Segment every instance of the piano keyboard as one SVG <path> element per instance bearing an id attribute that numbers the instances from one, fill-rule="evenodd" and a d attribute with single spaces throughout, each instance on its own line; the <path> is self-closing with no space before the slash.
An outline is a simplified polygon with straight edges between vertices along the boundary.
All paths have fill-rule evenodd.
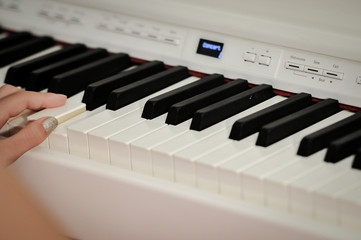
<path id="1" fill-rule="evenodd" d="M 131 224 L 152 221 L 146 213 L 162 219 L 150 226 L 160 226 L 174 219 L 183 232 L 196 220 L 203 220 L 206 226 L 215 224 L 210 240 L 224 235 L 228 239 L 251 236 L 310 239 L 359 239 L 361 226 L 361 136 L 360 87 L 352 92 L 350 98 L 331 95 L 326 98 L 323 93 L 305 92 L 291 87 L 292 94 L 281 92 L 269 81 L 256 80 L 215 71 L 211 73 L 196 74 L 191 67 L 169 61 L 132 58 L 132 54 L 107 49 L 107 44 L 95 47 L 82 43 L 55 43 L 67 39 L 56 39 L 24 31 L 13 32 L 6 24 L 0 36 L 0 84 L 11 84 L 29 90 L 62 93 L 69 97 L 64 107 L 31 113 L 9 122 L 0 131 L 3 138 L 12 135 L 12 129 L 27 121 L 54 115 L 61 123 L 41 146 L 31 151 L 16 163 L 14 167 L 48 206 L 70 230 L 74 237 L 88 239 L 127 237 L 155 236 L 164 238 L 176 230 L 172 227 L 162 233 L 150 231 L 151 235 L 131 232 Z M 86 209 L 101 205 L 92 202 L 91 195 L 102 204 L 117 203 L 103 213 L 98 209 Z M 141 197 L 145 198 L 160 209 L 159 213 L 143 209 Z M 97 224 L 103 217 L 107 226 L 90 230 L 88 224 Z M 45 178 L 49 173 L 55 176 L 48 179 L 32 179 L 32 169 Z M 49 196 L 44 189 L 35 187 L 42 181 L 51 181 L 44 186 L 55 196 Z M 204 234 L 205 228 L 201 226 L 189 231 L 192 234 Z M 117 212 L 121 221 L 111 223 L 117 216 L 108 217 L 109 211 Z M 88 223 L 80 215 L 93 210 Z M 265 233 L 251 230 L 257 225 L 266 227 Z M 335 75 L 321 80 L 338 83 Z M 122 223 L 129 218 L 136 218 L 139 210 L 139 216 L 146 218 Z M 181 210 L 190 216 L 180 221 Z M 72 187 L 73 181 L 84 181 L 77 187 Z M 118 203 L 105 199 L 109 197 L 124 201 Z M 129 217 L 128 202 L 135 216 Z M 284 72 L 297 65 L 287 64 Z M 114 182 L 130 185 L 117 187 Z M 203 235 L 194 235 L 186 238 L 195 239 Z M 263 60 L 262 65 L 271 65 L 269 61 Z M 99 194 L 86 192 L 99 190 Z M 121 233 L 116 231 L 119 222 Z M 44 170 L 36 169 L 38 163 Z M 49 190 L 53 186 L 63 188 Z M 200 202 L 207 204 L 199 207 Z"/>

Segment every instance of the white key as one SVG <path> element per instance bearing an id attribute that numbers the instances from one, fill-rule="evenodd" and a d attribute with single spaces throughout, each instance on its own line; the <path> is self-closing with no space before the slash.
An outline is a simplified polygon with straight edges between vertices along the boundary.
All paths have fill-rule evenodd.
<path id="1" fill-rule="evenodd" d="M 48 138 L 49 140 L 49 145 L 50 149 L 51 149 L 67 153 L 70 153 L 69 148 L 69 144 L 67 132 L 67 127 L 80 121 L 90 117 L 100 112 L 105 110 L 105 106 L 97 108 L 91 111 L 86 111 L 63 123 L 57 126 L 57 128 L 50 134 Z"/>
<path id="2" fill-rule="evenodd" d="M 87 133 L 92 130 L 109 122 L 115 119 L 139 108 L 139 101 L 128 105 L 116 111 L 108 110 L 105 109 L 105 105 L 98 108 L 103 108 L 104 110 L 96 113 L 81 121 L 75 123 L 68 126 L 66 135 L 68 136 L 69 150 L 70 154 L 82 157 L 89 158 L 89 153 L 88 140 Z M 76 94 L 78 95 L 73 96 L 74 101 L 81 101 L 82 95 L 80 98 L 80 94 Z M 125 71 L 132 69 L 134 67 L 127 68 Z"/>
<path id="3" fill-rule="evenodd" d="M 55 150 L 62 152 L 69 153 L 69 144 L 67 131 L 67 127 L 72 124 L 76 122 L 91 116 L 99 112 L 103 108 L 98 108 L 94 110 L 90 112 L 91 111 L 85 111 L 73 116 L 70 116 L 59 124 L 55 130 L 50 134 L 48 138 L 49 144 L 49 148 Z M 83 97 L 84 93 L 84 91 L 81 92 L 75 95 L 68 98 L 67 102 L 71 102 L 74 104 L 82 104 L 81 101 Z"/>
<path id="4" fill-rule="evenodd" d="M 21 128 L 25 126 L 27 121 L 27 116 L 35 112 L 32 111 L 27 109 L 17 116 L 10 118 L 4 125 L 0 130 L 0 136 L 7 137 L 8 137 L 13 134 L 10 133 L 14 132 L 13 128 L 18 126 Z M 17 131 L 16 129 L 15 131 Z"/>
<path id="5" fill-rule="evenodd" d="M 109 123 L 95 129 L 89 132 L 88 131 L 89 153 L 90 159 L 105 163 L 110 164 L 110 155 L 108 143 L 108 139 L 112 136 L 120 132 L 125 130 L 130 127 L 146 120 L 142 118 L 141 119 L 142 109 L 137 110 L 132 112 L 114 120 Z"/>
<path id="6" fill-rule="evenodd" d="M 226 128 L 228 126 L 232 124 L 237 119 L 241 117 L 241 115 L 236 115 L 226 120 L 212 126 L 204 130 L 199 132 L 191 130 L 188 130 L 183 133 L 160 144 L 151 148 L 151 155 L 153 172 L 153 176 L 164 178 L 171 180 L 175 180 L 178 182 L 183 182 L 184 184 L 188 184 L 195 185 L 195 178 L 192 179 L 181 177 L 183 172 L 182 163 L 177 166 L 173 161 L 174 157 L 178 152 L 187 147 L 195 144 L 199 142 L 208 137 L 214 133 Z M 277 97 L 267 102 L 270 104 L 285 99 L 281 97 L 277 98 Z M 174 174 L 173 169 L 179 169 L 179 171 L 176 170 Z"/>
<path id="7" fill-rule="evenodd" d="M 172 125 L 167 125 L 131 143 L 132 168 L 135 171 L 146 174 L 151 175 L 153 174 L 152 163 L 151 150 L 157 146 L 189 130 L 191 121 L 192 120 L 188 120 L 176 126 Z M 168 178 L 168 176 L 163 176 L 163 178 Z"/>
<path id="8" fill-rule="evenodd" d="M 51 116 L 56 118 L 60 124 L 72 118 L 81 113 L 86 111 L 86 106 L 84 103 L 72 101 L 67 101 L 64 105 L 56 108 L 48 108 L 35 113 L 27 117 L 28 121 L 35 120 L 39 119 L 43 117 L 47 117 Z"/>
<path id="9" fill-rule="evenodd" d="M 70 118 L 66 121 L 62 123 L 52 132 L 48 138 L 49 142 L 49 148 L 55 150 L 63 152 L 70 153 L 69 146 L 69 141 L 68 136 L 67 129 L 70 125 L 75 124 L 75 123 L 93 116 L 105 110 L 105 105 L 100 107 L 99 107 L 91 111 L 85 111 L 74 117 Z M 83 91 L 70 97 L 67 101 L 69 102 L 73 102 L 74 104 L 79 103 L 81 103 L 84 93 L 84 91 Z"/>
<path id="10" fill-rule="evenodd" d="M 285 210 L 288 210 L 288 194 L 287 187 L 290 183 L 303 175 L 307 174 L 307 171 L 312 171 L 321 166 L 322 165 L 326 150 L 322 150 L 306 158 L 298 156 L 292 157 L 295 154 L 290 153 L 289 157 L 284 160 L 293 159 L 292 164 L 288 164 L 276 171 L 271 174 L 267 175 L 263 178 L 264 184 L 264 191 L 266 204 L 269 206 Z M 346 111 L 342 111 L 304 130 L 308 135 L 310 129 L 314 129 L 318 126 L 324 127 L 334 123 L 341 120 L 350 115 L 350 113 Z M 277 155 L 273 157 L 278 157 Z"/>
<path id="11" fill-rule="evenodd" d="M 263 179 L 267 174 L 271 174 L 272 172 L 277 170 L 284 165 L 290 163 L 291 159 L 296 154 L 296 150 L 292 150 L 288 147 L 286 147 L 277 152 L 277 158 L 272 155 L 267 157 L 262 161 L 257 163 L 253 166 L 244 170 L 242 174 L 242 179 L 243 199 L 246 201 L 253 202 L 261 204 L 265 204 L 264 200 L 263 187 Z M 292 145 L 291 148 L 296 149 Z"/>
<path id="12" fill-rule="evenodd" d="M 224 143 L 227 139 L 229 135 L 229 130 L 227 128 L 214 133 L 205 139 L 190 146 L 178 152 L 174 155 L 175 177 L 175 181 L 187 185 L 196 186 L 196 168 L 194 164 L 195 160 L 209 152 L 213 149 L 217 148 Z"/>
<path id="13" fill-rule="evenodd" d="M 175 154 L 175 159 L 176 179 L 186 181 L 188 175 L 190 176 L 188 183 L 194 185 L 196 179 L 198 187 L 213 192 L 218 192 L 217 175 L 215 168 L 223 162 L 232 157 L 246 150 L 254 145 L 256 141 L 256 136 L 255 134 L 240 141 L 235 141 L 228 138 L 232 124 L 237 120 L 275 104 L 287 98 L 276 96 L 236 115 L 228 119 L 226 124 L 227 128 L 223 130 L 225 132 L 210 137 L 213 139 L 212 143 L 208 143 L 204 144 L 204 147 L 198 146 L 189 148 L 179 153 Z M 196 169 L 197 173 L 195 176 L 195 170 Z"/>
<path id="14" fill-rule="evenodd" d="M 77 115 L 85 111 L 85 105 L 76 99 L 79 96 L 75 96 L 69 99 L 62 107 L 44 109 L 37 112 L 30 110 L 26 110 L 19 115 L 11 119 L 6 123 L 6 128 L 5 126 L 4 130 L 8 131 L 3 133 L 4 134 L 12 135 L 13 134 L 26 125 L 28 121 L 35 120 L 39 119 L 43 117 L 49 117 L 53 116 L 57 119 L 59 124 L 60 124 Z"/>
<path id="15" fill-rule="evenodd" d="M 174 178 L 174 170 L 173 155 L 179 151 L 200 141 L 208 137 L 214 133 L 219 131 L 225 128 L 223 121 L 221 124 L 217 124 L 201 131 L 196 131 L 188 129 L 187 131 L 155 147 L 151 151 L 151 155 L 153 166 L 153 176 L 173 180 Z"/>
<path id="16" fill-rule="evenodd" d="M 82 97 L 83 99 L 84 93 L 86 91 L 82 91 L 68 98 L 67 101 L 78 102 L 78 103 L 82 102 Z"/>
<path id="17" fill-rule="evenodd" d="M 6 126 L 7 130 L 8 130 L 4 136 L 8 137 L 14 134 L 15 134 L 27 125 L 28 121 L 27 118 L 29 113 L 30 114 L 34 112 L 30 111 L 27 114 L 21 115 L 18 117 L 16 117 L 10 121 L 7 122 L 5 126 Z"/>
<path id="18" fill-rule="evenodd" d="M 116 165 L 120 167 L 131 169 L 130 148 L 130 143 L 135 140 L 139 139 L 140 136 L 144 136 L 164 126 L 165 126 L 165 120 L 166 114 L 165 114 L 157 118 L 147 121 L 142 121 L 138 122 L 135 126 L 130 126 L 129 128 L 125 129 L 114 135 L 109 137 L 109 151 L 110 160 L 112 165 Z M 153 94 L 150 96 L 156 96 L 180 87 L 198 79 L 193 77 L 192 78 L 188 78 Z"/>
<path id="19" fill-rule="evenodd" d="M 260 203 L 265 204 L 264 191 L 264 185 L 263 180 L 268 176 L 272 174 L 280 169 L 285 166 L 290 164 L 292 159 L 296 156 L 298 147 L 298 143 L 293 146 L 284 149 L 280 151 L 273 156 L 267 157 L 262 161 L 247 169 L 242 172 L 242 180 L 243 198 L 247 201 Z M 352 113 L 344 111 L 341 115 L 337 121 L 352 115 Z"/>
<path id="20" fill-rule="evenodd" d="M 143 107 L 147 100 L 159 94 L 163 91 L 167 91 L 164 88 L 162 91 L 155 93 L 135 102 L 115 111 L 106 110 L 87 119 L 83 121 L 77 123 L 68 127 L 68 132 L 70 152 L 71 154 L 83 157 L 89 158 L 88 133 L 93 130 L 106 124 L 118 118 Z M 199 78 L 194 77 L 190 77 L 180 82 L 189 83 L 198 79 Z"/>
<path id="21" fill-rule="evenodd" d="M 9 135 L 9 129 L 7 124 L 6 124 L 0 128 L 0 136 L 4 137 L 8 137 Z"/>
<path id="22" fill-rule="evenodd" d="M 227 159 L 216 165 L 218 168 L 219 186 L 221 194 L 237 198 L 243 198 L 241 172 L 250 167 L 256 164 L 268 156 L 272 155 L 276 153 L 286 147 L 291 145 L 292 143 L 291 139 L 284 141 L 280 141 L 266 148 L 262 147 L 255 146 L 257 134 L 255 134 L 253 139 L 253 144 L 243 151 L 239 150 L 240 154 Z"/>
<path id="23" fill-rule="evenodd" d="M 193 146 L 214 134 L 222 130 L 229 132 L 233 123 L 240 118 L 249 114 L 253 111 L 257 111 L 265 107 L 273 104 L 285 99 L 284 97 L 277 96 L 253 108 L 246 110 L 208 128 L 201 131 L 196 131 L 190 130 L 164 143 L 159 145 L 152 150 L 153 168 L 153 176 L 167 176 L 168 179 L 175 179 L 175 181 L 185 184 L 195 185 L 195 178 L 192 169 L 190 174 L 184 173 L 188 161 L 180 160 L 178 153 L 185 149 L 184 151 L 188 152 L 187 148 Z M 222 139 L 222 143 L 226 142 L 227 137 Z M 190 178 L 187 177 L 189 174 Z M 173 168 L 175 170 L 174 174 Z"/>
<path id="24" fill-rule="evenodd" d="M 5 124 L 3 129 L 4 131 L 2 133 L 4 137 L 8 137 L 14 135 L 28 124 L 28 120 L 27 117 L 29 116 L 27 113 L 18 117 L 12 118 L 14 119 L 10 121 Z M 48 139 L 47 137 L 39 146 L 47 148 L 49 148 L 49 144 Z M 34 112 L 30 111 L 28 113 L 30 114 Z"/>
<path id="25" fill-rule="evenodd" d="M 340 213 L 339 220 L 341 225 L 347 228 L 355 230 L 359 232 L 361 228 L 361 220 L 360 222 L 361 216 L 361 183 L 360 181 L 357 185 L 343 193 L 342 194 L 337 200 L 338 200 L 338 209 L 340 209 Z"/>
<path id="26" fill-rule="evenodd" d="M 132 169 L 131 161 L 130 144 L 135 141 L 150 133 L 155 131 L 165 126 L 166 113 L 152 120 L 146 120 L 139 123 L 109 138 L 110 161 L 111 165 L 114 165 L 119 167 L 128 169 Z"/>
<path id="27" fill-rule="evenodd" d="M 317 187 L 327 183 L 344 174 L 348 172 L 351 168 L 350 161 L 343 160 L 336 164 L 331 163 L 323 162 L 321 167 L 290 183 L 288 187 L 289 198 L 288 199 L 289 210 L 293 213 L 304 216 L 313 217 L 313 202 L 312 193 Z"/>
<path id="28" fill-rule="evenodd" d="M 113 121 L 113 120 L 139 108 L 138 102 L 134 102 L 136 103 L 131 104 L 120 109 L 115 111 L 109 110 L 105 110 L 86 119 L 69 126 L 67 129 L 68 138 L 69 142 L 69 146 L 70 154 L 82 157 L 89 158 L 88 135 L 87 137 L 87 133 L 109 122 Z"/>
<path id="29" fill-rule="evenodd" d="M 264 193 L 265 201 L 266 205 L 273 208 L 285 211 L 289 211 L 287 186 L 293 181 L 302 176 L 310 172 L 314 171 L 318 168 L 322 167 L 323 159 L 325 151 L 320 151 L 306 158 L 298 156 L 287 159 L 291 162 L 268 176 L 263 180 Z"/>
<path id="30" fill-rule="evenodd" d="M 12 135 L 12 134 L 25 126 L 29 120 L 35 120 L 42 117 L 46 117 L 49 111 L 41 111 L 37 112 L 32 110 L 26 109 L 20 114 L 14 117 L 9 119 L 8 121 L 0 131 L 0 135 L 7 136 Z M 74 115 L 80 114 L 81 111 L 85 111 L 83 107 L 85 106 L 81 102 L 82 94 L 83 92 L 79 94 L 68 98 L 67 103 L 66 102 L 67 107 L 61 108 L 57 110 L 50 110 L 53 111 L 58 111 L 56 112 L 51 112 L 49 116 L 55 116 L 58 120 L 59 124 L 66 121 Z M 61 112 L 65 109 L 64 116 L 61 116 Z M 47 89 L 45 89 L 44 92 L 47 92 Z M 74 112 L 71 111 L 73 107 Z M 77 107 L 78 104 L 80 104 L 78 108 Z M 53 115 L 56 114 L 57 116 Z"/>
<path id="31" fill-rule="evenodd" d="M 243 177 L 242 175 L 245 170 L 255 165 L 256 164 L 266 160 L 269 155 L 276 155 L 273 157 L 277 157 L 277 153 L 281 153 L 282 148 L 289 146 L 290 152 L 290 158 L 287 159 L 292 159 L 295 155 L 292 149 L 293 144 L 298 146 L 301 139 L 305 136 L 320 129 L 344 118 L 346 114 L 344 112 L 340 112 L 303 130 L 296 133 L 282 140 L 275 143 L 268 147 L 264 148 L 265 147 L 254 146 L 250 151 L 240 155 L 233 159 L 220 166 L 218 170 L 219 175 L 220 187 L 221 193 L 227 195 L 235 197 L 243 197 L 244 193 L 240 189 L 246 190 L 242 188 L 243 182 Z M 255 160 L 251 161 L 243 160 L 250 158 Z M 297 175 L 296 171 L 293 175 Z M 282 204 L 279 206 L 286 206 Z M 279 197 L 280 195 L 275 196 Z"/>
<path id="32" fill-rule="evenodd" d="M 110 154 L 108 140 L 111 137 L 133 126 L 146 120 L 147 119 L 141 118 L 143 107 L 142 105 L 138 110 L 132 112 L 114 120 L 104 125 L 93 130 L 88 133 L 88 139 L 89 145 L 90 159 L 99 161 L 104 162 L 110 164 Z M 148 96 L 147 99 L 154 97 L 189 83 L 189 81 L 182 81 L 177 84 L 175 84 L 167 88 L 161 90 Z"/>
<path id="33" fill-rule="evenodd" d="M 347 199 L 343 199 L 343 195 L 349 191 L 354 189 L 356 186 L 361 184 L 361 171 L 349 168 L 340 175 L 331 180 L 326 183 L 316 187 L 310 192 L 312 199 L 313 217 L 321 221 L 333 224 L 341 224 L 341 210 L 340 208 L 341 204 L 348 204 Z M 342 162 L 353 161 L 354 156 L 352 156 Z M 350 166 L 350 162 L 348 165 Z"/>

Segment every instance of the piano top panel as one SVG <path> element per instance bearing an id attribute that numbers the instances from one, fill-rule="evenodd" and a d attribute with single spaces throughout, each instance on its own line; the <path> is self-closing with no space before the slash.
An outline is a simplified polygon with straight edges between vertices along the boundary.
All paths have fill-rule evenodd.
<path id="1" fill-rule="evenodd" d="M 239 1 L 227 0 L 222 1 L 192 0 L 146 0 L 122 1 L 108 0 L 100 1 L 92 0 L 88 1 L 80 0 L 63 0 L 63 2 L 75 3 L 89 7 L 111 11 L 178 25 L 188 28 L 196 27 L 203 30 L 210 31 L 261 42 L 265 40 L 269 43 L 353 60 L 361 61 L 361 26 L 357 23 L 361 22 L 361 16 L 358 11 L 361 7 L 361 2 L 350 0 L 343 1 L 337 0 L 307 0 L 303 1 L 267 0 L 243 0 Z"/>
<path id="2" fill-rule="evenodd" d="M 210 7 L 199 11 L 202 2 L 198 1 L 192 6 L 174 1 L 152 1 L 146 6 L 152 5 L 151 12 L 138 0 L 127 3 L 106 0 L 103 4 L 106 8 L 121 9 L 129 15 L 101 10 L 100 3 L 93 1 L 87 1 L 87 7 L 47 0 L 0 0 L 0 25 L 9 30 L 27 30 L 39 35 L 50 35 L 59 41 L 71 43 L 82 42 L 91 47 L 103 47 L 112 52 L 127 52 L 131 57 L 147 60 L 160 60 L 170 65 L 185 65 L 191 70 L 208 74 L 219 73 L 230 79 L 242 78 L 247 80 L 252 84 L 270 84 L 276 89 L 293 93 L 306 92 L 319 99 L 332 98 L 337 99 L 342 104 L 361 108 L 361 55 L 359 47 L 361 43 L 360 39 L 354 35 L 343 35 L 338 32 L 326 31 L 328 38 L 317 27 L 320 23 L 304 28 L 305 32 L 294 33 L 300 25 L 289 25 L 286 21 L 280 26 L 266 18 L 254 19 L 248 15 L 224 14 L 231 4 L 217 11 Z M 272 37 L 285 31 L 289 33 L 283 37 L 297 38 L 299 43 L 314 46 L 302 47 L 288 43 L 295 48 L 283 47 L 284 39 L 278 44 L 272 44 L 277 38 Z M 352 52 L 347 58 L 338 58 L 320 53 L 326 48 L 344 54 Z M 340 35 L 349 40 L 342 45 L 334 45 Z M 317 53 L 304 50 L 312 48 L 319 44 L 321 50 Z M 187 18 L 181 20 L 175 10 L 182 13 L 187 12 Z M 323 37 L 323 42 L 311 41 L 309 37 Z M 252 41 L 252 34 L 262 41 Z M 326 8 L 324 16 L 329 16 L 330 9 Z M 243 38 L 235 35 L 251 33 Z M 85 5 L 85 1 L 79 0 L 75 3 Z M 343 29 L 344 33 L 348 33 L 352 27 Z M 223 17 L 234 24 L 219 20 Z M 204 50 L 211 50 L 211 54 L 205 55 Z M 192 27 L 183 27 L 193 21 Z M 162 19 L 158 21 L 152 20 L 157 16 Z M 351 48 L 346 51 L 337 47 Z M 215 6 L 216 2 L 210 1 L 211 6 Z M 139 12 L 134 12 L 138 3 Z M 339 23 L 335 28 L 341 27 L 343 23 Z M 277 31 L 272 32 L 272 27 L 276 27 Z M 233 3 L 239 8 L 241 3 Z M 348 20 L 354 18 L 352 12 Z M 233 27 L 233 35 L 228 34 Z M 245 2 L 246 10 L 250 4 Z M 206 30 L 212 26 L 211 32 Z M 250 19 L 255 24 L 249 24 Z M 353 53 L 359 57 L 353 58 Z"/>

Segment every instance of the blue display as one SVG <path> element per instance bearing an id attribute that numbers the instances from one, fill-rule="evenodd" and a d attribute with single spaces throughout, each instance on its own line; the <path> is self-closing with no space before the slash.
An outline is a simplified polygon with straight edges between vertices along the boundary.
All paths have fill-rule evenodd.
<path id="1" fill-rule="evenodd" d="M 221 58 L 223 47 L 224 44 L 219 42 L 212 41 L 204 39 L 200 39 L 197 50 L 197 53 L 200 54 L 208 56 L 217 58 Z"/>

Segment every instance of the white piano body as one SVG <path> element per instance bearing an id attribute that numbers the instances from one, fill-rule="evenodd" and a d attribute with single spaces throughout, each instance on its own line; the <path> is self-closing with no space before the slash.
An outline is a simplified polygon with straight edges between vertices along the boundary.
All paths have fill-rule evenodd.
<path id="1" fill-rule="evenodd" d="M 27 30 L 40 35 L 50 35 L 59 41 L 84 43 L 91 47 L 104 47 L 113 52 L 125 52 L 136 58 L 147 60 L 161 60 L 170 65 L 183 65 L 194 71 L 205 73 L 222 73 L 228 78 L 243 78 L 254 84 L 267 83 L 278 89 L 288 92 L 307 92 L 318 98 L 334 98 L 346 105 L 360 107 L 361 85 L 361 39 L 360 16 L 361 1 L 315 0 L 298 1 L 266 0 L 251 1 L 247 0 L 237 1 L 228 0 L 218 1 L 188 0 L 179 1 L 151 0 L 116 1 L 112 0 L 92 1 L 0 0 L 0 23 L 4 28 L 16 31 Z M 263 239 L 361 239 L 360 225 L 350 227 L 339 222 L 335 224 L 239 200 L 113 166 L 45 148 L 41 146 L 27 153 L 14 164 L 13 168 L 33 193 L 56 217 L 69 231 L 70 235 L 79 239 Z M 195 53 L 201 38 L 223 44 L 222 58 L 214 58 Z"/>

